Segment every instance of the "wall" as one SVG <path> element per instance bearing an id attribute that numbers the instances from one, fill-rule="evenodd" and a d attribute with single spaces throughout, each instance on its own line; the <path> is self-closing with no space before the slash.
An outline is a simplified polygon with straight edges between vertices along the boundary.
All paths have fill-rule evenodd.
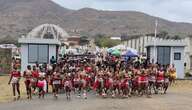
<path id="1" fill-rule="evenodd" d="M 189 57 L 192 56 L 192 48 L 191 50 L 192 46 L 192 38 L 191 37 L 187 37 L 183 40 L 186 42 L 185 53 L 184 51 L 185 55 L 185 63 L 187 64 L 186 67 L 187 70 L 192 69 L 191 61 L 192 59 Z"/>
<path id="2" fill-rule="evenodd" d="M 145 47 L 146 45 L 147 44 L 151 42 L 154 42 L 154 37 L 150 36 L 140 36 L 142 37 L 133 38 L 123 42 L 123 44 L 128 46 L 129 47 L 136 49 L 139 53 L 145 54 L 147 51 Z M 162 40 L 162 38 L 158 38 L 157 36 L 156 41 L 157 42 L 159 41 Z"/>
<path id="3" fill-rule="evenodd" d="M 154 51 L 154 47 L 147 47 L 150 48 L 150 53 L 146 53 L 149 54 L 150 58 L 150 62 L 156 63 L 157 62 L 154 57 Z M 157 51 L 155 54 L 156 55 L 157 55 Z"/>
<path id="4" fill-rule="evenodd" d="M 22 44 L 21 47 L 21 72 L 24 72 L 26 69 L 27 65 L 31 65 L 31 66 L 35 64 L 36 63 L 28 63 L 28 44 Z M 49 45 L 49 61 L 53 55 L 56 59 L 56 45 Z"/>
<path id="5" fill-rule="evenodd" d="M 176 69 L 177 74 L 177 78 L 182 78 L 180 79 L 184 78 L 184 62 L 185 58 L 184 53 L 184 47 L 179 46 L 181 47 L 175 46 L 173 47 L 171 47 L 171 57 L 170 64 L 174 64 Z M 146 53 L 149 54 L 150 54 L 150 59 L 151 63 L 154 56 L 154 47 L 147 47 L 150 48 L 150 53 Z M 174 53 L 177 52 L 181 53 L 181 60 L 174 60 Z M 157 48 L 156 50 L 156 56 L 157 54 Z"/>
<path id="6" fill-rule="evenodd" d="M 25 71 L 26 68 L 28 64 L 28 44 L 22 44 L 21 47 L 21 70 L 22 72 Z"/>
<path id="7" fill-rule="evenodd" d="M 171 53 L 172 59 L 171 57 L 172 62 L 175 66 L 177 74 L 177 78 L 184 78 L 184 74 L 185 76 L 184 71 L 184 62 L 185 58 L 184 53 L 184 47 L 172 47 L 171 49 Z M 177 52 L 181 53 L 181 60 L 174 60 L 174 53 Z"/>

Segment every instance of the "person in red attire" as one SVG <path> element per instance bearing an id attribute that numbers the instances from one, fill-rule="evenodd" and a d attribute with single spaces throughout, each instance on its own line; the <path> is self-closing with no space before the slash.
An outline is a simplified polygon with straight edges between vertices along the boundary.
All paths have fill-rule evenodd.
<path id="1" fill-rule="evenodd" d="M 36 68 L 36 66 L 33 66 L 32 77 L 32 90 L 33 88 L 32 93 L 36 92 L 35 91 L 37 86 L 38 76 L 39 78 L 39 72 Z"/>
<path id="2" fill-rule="evenodd" d="M 20 99 L 20 85 L 19 80 L 20 82 L 21 75 L 20 71 L 17 70 L 17 67 L 13 67 L 13 69 L 10 74 L 10 78 L 8 84 L 12 84 L 12 88 L 13 92 L 14 100 L 16 100 L 16 90 L 18 95 L 17 99 Z"/>
<path id="3" fill-rule="evenodd" d="M 23 76 L 25 79 L 25 84 L 27 93 L 27 97 L 28 99 L 32 99 L 32 93 L 31 86 L 32 82 L 31 84 L 32 80 L 32 72 L 30 64 L 29 66 L 28 64 L 27 68 L 26 72 L 25 70 Z"/>
<path id="4" fill-rule="evenodd" d="M 52 77 L 53 93 L 54 96 L 57 100 L 58 96 L 59 89 L 62 83 L 61 75 L 57 69 L 53 74 Z"/>
<path id="5" fill-rule="evenodd" d="M 163 83 L 164 81 L 164 71 L 162 66 L 159 71 L 157 73 L 157 83 Z"/>
<path id="6" fill-rule="evenodd" d="M 72 82 L 70 78 L 71 77 L 67 75 L 64 81 L 64 86 L 66 94 L 67 100 L 70 100 L 71 98 L 71 92 L 72 86 Z"/>

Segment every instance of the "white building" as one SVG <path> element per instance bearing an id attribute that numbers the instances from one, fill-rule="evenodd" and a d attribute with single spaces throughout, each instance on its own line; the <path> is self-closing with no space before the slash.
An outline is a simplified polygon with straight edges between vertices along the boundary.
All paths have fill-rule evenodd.
<path id="1" fill-rule="evenodd" d="M 184 40 L 186 44 L 185 50 L 184 54 L 185 52 L 185 57 L 186 69 L 188 70 L 192 70 L 192 37 L 186 37 Z"/>
<path id="2" fill-rule="evenodd" d="M 147 52 L 147 57 L 151 59 L 149 60 L 152 62 L 158 62 L 158 64 L 164 65 L 173 64 L 175 65 L 177 76 L 177 78 L 184 78 L 185 74 L 184 73 L 185 54 L 184 53 L 186 44 L 185 43 L 183 40 L 161 40 L 156 42 L 155 49 L 154 47 L 154 43 L 152 42 L 148 42 L 150 43 L 146 44 Z"/>
<path id="3" fill-rule="evenodd" d="M 61 43 L 63 41 L 68 37 L 69 37 L 68 35 L 63 29 L 56 25 L 50 24 L 44 24 L 42 25 L 41 25 L 32 30 L 26 37 L 19 38 L 18 42 L 21 44 L 21 71 L 23 71 L 26 69 L 27 65 L 33 65 L 36 63 L 42 64 L 45 63 L 51 63 L 49 62 L 52 56 L 54 56 L 56 59 L 58 55 L 58 50 Z"/>
<path id="4" fill-rule="evenodd" d="M 154 37 L 152 36 L 138 36 L 131 38 L 124 41 L 123 40 L 123 45 L 125 45 L 131 48 L 133 48 L 137 50 L 140 54 L 146 54 L 147 52 L 147 48 L 146 50 L 145 45 L 147 45 L 149 43 L 154 43 Z M 184 42 L 185 46 L 184 53 L 185 58 L 184 56 L 184 61 L 186 66 L 186 70 L 192 70 L 192 37 L 186 37 L 182 39 L 178 40 L 165 39 L 157 37 L 156 40 L 158 42 L 164 40 L 174 42 L 174 41 L 178 42 L 179 41 Z"/>
<path id="5" fill-rule="evenodd" d="M 131 48 L 132 48 L 136 49 L 139 53 L 144 54 L 148 51 L 146 50 L 145 45 L 150 42 L 153 42 L 154 41 L 154 37 L 150 36 L 136 36 L 136 37 L 128 39 L 128 40 L 123 41 L 123 44 Z M 158 40 L 162 40 L 162 38 L 155 38 Z"/>

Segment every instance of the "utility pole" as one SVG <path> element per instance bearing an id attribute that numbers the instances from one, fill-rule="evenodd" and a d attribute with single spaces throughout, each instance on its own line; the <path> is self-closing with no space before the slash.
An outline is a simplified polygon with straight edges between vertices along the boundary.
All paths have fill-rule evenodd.
<path id="1" fill-rule="evenodd" d="M 157 57 L 156 52 L 157 54 L 156 42 L 157 34 L 158 20 L 156 18 L 155 23 L 155 30 L 154 43 L 154 52 L 153 63 L 156 63 L 157 61 Z"/>

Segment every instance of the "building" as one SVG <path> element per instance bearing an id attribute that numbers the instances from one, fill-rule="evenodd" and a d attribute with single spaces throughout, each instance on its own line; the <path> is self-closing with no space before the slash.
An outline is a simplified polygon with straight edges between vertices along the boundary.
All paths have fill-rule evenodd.
<path id="1" fill-rule="evenodd" d="M 69 46 L 75 46 L 80 45 L 80 36 L 71 36 L 71 37 L 67 39 L 67 41 L 69 44 Z"/>
<path id="2" fill-rule="evenodd" d="M 136 49 L 140 54 L 146 55 L 147 51 L 147 48 L 146 50 L 145 45 L 147 45 L 149 43 L 154 43 L 155 38 L 152 36 L 145 35 L 141 36 L 143 35 L 138 36 L 140 35 L 136 36 L 130 37 L 129 36 L 122 38 L 121 38 L 123 42 L 122 44 L 128 46 L 128 47 Z M 158 37 L 156 39 L 157 42 L 160 41 L 164 40 L 171 41 L 169 40 L 174 41 L 180 41 L 185 42 L 184 57 L 185 55 L 184 59 L 185 63 L 185 69 L 188 70 L 192 70 L 192 48 L 191 50 L 192 46 L 192 37 L 186 37 L 182 39 L 178 40 L 171 39 L 167 39 Z"/>
<path id="3" fill-rule="evenodd" d="M 187 70 L 192 70 L 192 37 L 186 37 L 184 40 L 186 44 L 185 50 L 184 54 L 185 52 L 185 65 Z"/>
<path id="4" fill-rule="evenodd" d="M 42 64 L 45 63 L 51 63 L 49 62 L 52 56 L 54 56 L 56 59 L 58 55 L 58 51 L 59 47 L 64 40 L 70 36 L 60 27 L 56 25 L 50 24 L 44 24 L 35 28 L 25 37 L 19 38 L 18 42 L 21 44 L 21 71 L 23 71 L 26 69 L 27 65 L 33 65 L 36 63 Z"/>
<path id="5" fill-rule="evenodd" d="M 156 43 L 155 47 L 153 42 L 150 42 L 145 45 L 147 50 L 147 56 L 150 60 L 152 62 L 158 62 L 158 64 L 164 65 L 173 64 L 175 65 L 177 76 L 177 78 L 184 78 L 185 74 L 184 73 L 185 54 L 185 52 L 184 54 L 186 44 L 185 44 L 184 40 L 160 40 L 157 42 Z"/>
<path id="6" fill-rule="evenodd" d="M 146 51 L 145 45 L 150 42 L 153 42 L 154 41 L 154 37 L 152 36 L 146 36 L 148 35 L 142 36 L 143 35 L 139 36 L 140 35 L 136 36 L 133 36 L 129 38 L 121 38 L 123 42 L 123 44 L 131 48 L 135 49 L 141 54 L 146 54 L 147 50 Z M 157 37 L 156 40 L 158 41 L 159 40 L 163 40 L 163 38 L 161 38 Z"/>

